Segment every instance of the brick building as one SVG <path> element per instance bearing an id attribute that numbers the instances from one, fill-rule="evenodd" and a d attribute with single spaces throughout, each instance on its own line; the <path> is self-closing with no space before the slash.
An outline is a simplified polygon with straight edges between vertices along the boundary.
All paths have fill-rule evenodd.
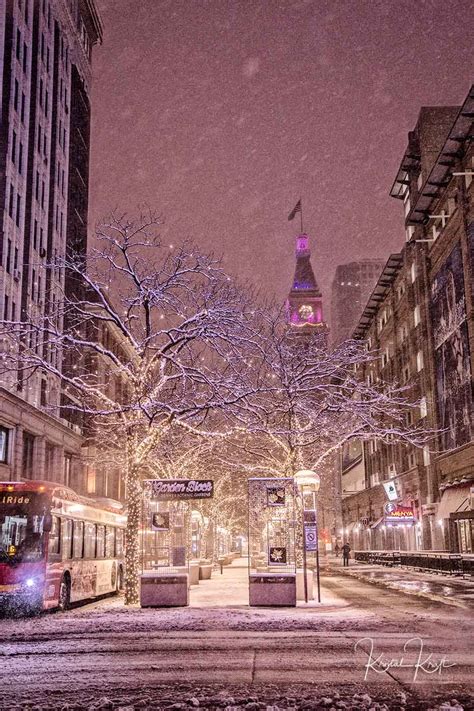
<path id="1" fill-rule="evenodd" d="M 474 482 L 474 453 L 472 419 L 472 364 L 474 341 L 473 300 L 474 233 L 473 180 L 474 155 L 473 150 L 474 89 L 472 87 L 462 107 L 426 107 L 421 110 L 416 127 L 409 135 L 408 145 L 390 194 L 404 203 L 406 244 L 400 253 L 389 258 L 354 332 L 354 337 L 366 339 L 371 347 L 380 351 L 380 359 L 363 375 L 370 380 L 395 379 L 410 387 L 410 396 L 419 403 L 410 416 L 414 423 L 422 423 L 440 432 L 429 445 L 421 448 L 382 444 L 375 440 L 364 444 L 357 459 L 343 453 L 342 474 L 344 537 L 350 537 L 354 548 L 410 548 L 473 551 L 473 517 L 471 493 Z M 403 523 L 389 525 L 390 515 L 386 505 L 406 513 Z"/>

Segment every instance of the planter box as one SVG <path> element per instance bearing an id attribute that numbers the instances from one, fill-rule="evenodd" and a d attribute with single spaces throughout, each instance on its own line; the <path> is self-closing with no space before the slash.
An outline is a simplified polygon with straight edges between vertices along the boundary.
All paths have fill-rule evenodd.
<path id="1" fill-rule="evenodd" d="M 198 562 L 191 562 L 189 566 L 189 581 L 190 585 L 195 585 L 199 584 L 199 574 L 200 566 Z"/>
<path id="2" fill-rule="evenodd" d="M 207 580 L 211 579 L 213 565 L 210 563 L 208 564 L 200 564 L 199 567 L 199 580 Z"/>
<path id="3" fill-rule="evenodd" d="M 296 607 L 296 575 L 293 573 L 276 574 L 272 573 L 256 573 L 249 576 L 249 606 L 277 606 Z"/>
<path id="4" fill-rule="evenodd" d="M 164 607 L 189 606 L 189 577 L 187 573 L 157 573 L 150 571 L 141 575 L 140 601 L 141 607 Z"/>

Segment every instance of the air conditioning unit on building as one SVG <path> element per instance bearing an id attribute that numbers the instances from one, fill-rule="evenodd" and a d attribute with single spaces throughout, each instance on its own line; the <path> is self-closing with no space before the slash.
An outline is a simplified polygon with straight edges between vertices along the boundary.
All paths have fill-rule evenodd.
<path id="1" fill-rule="evenodd" d="M 21 272 L 19 269 L 15 269 L 13 273 L 13 277 L 16 282 L 19 282 L 21 278 Z"/>
<path id="2" fill-rule="evenodd" d="M 393 477 L 397 476 L 397 474 L 396 465 L 392 463 L 388 465 L 388 473 L 389 477 Z"/>

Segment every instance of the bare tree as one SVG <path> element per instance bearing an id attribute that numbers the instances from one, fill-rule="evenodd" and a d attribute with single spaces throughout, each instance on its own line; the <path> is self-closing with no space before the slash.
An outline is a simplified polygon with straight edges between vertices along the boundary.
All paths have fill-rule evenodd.
<path id="1" fill-rule="evenodd" d="M 141 482 L 149 468 L 150 455 L 170 427 L 179 425 L 191 432 L 201 432 L 210 412 L 221 411 L 223 427 L 230 412 L 238 412 L 250 392 L 245 353 L 257 345 L 249 295 L 234 285 L 214 257 L 202 255 L 191 243 L 176 247 L 162 244 L 157 235 L 158 220 L 152 213 L 131 220 L 124 216 L 114 216 L 98 229 L 97 245 L 86 258 L 73 256 L 48 268 L 66 271 L 65 289 L 55 303 L 49 303 L 46 315 L 40 314 L 20 322 L 4 322 L 2 332 L 12 345 L 3 355 L 3 371 L 14 371 L 25 381 L 39 371 L 56 377 L 62 386 L 61 414 L 71 419 L 81 418 L 101 455 L 120 452 L 125 472 L 128 514 L 126 537 L 126 572 L 125 599 L 128 604 L 137 602 L 140 556 L 138 535 L 142 492 Z"/>
<path id="2" fill-rule="evenodd" d="M 420 447 L 433 439 L 435 433 L 426 430 L 419 412 L 419 402 L 413 399 L 409 386 L 394 382 L 375 381 L 369 373 L 381 354 L 369 351 L 365 342 L 349 340 L 331 350 L 327 344 L 327 333 L 309 329 L 294 329 L 288 325 L 281 308 L 259 313 L 261 345 L 259 373 L 265 375 L 266 387 L 256 388 L 249 407 L 242 414 L 241 429 L 236 429 L 222 455 L 226 465 L 253 476 L 293 476 L 298 469 L 313 469 L 321 474 L 321 494 L 333 507 L 337 505 L 333 477 L 335 456 L 343 445 L 352 440 L 378 439 L 394 446 L 412 445 Z"/>

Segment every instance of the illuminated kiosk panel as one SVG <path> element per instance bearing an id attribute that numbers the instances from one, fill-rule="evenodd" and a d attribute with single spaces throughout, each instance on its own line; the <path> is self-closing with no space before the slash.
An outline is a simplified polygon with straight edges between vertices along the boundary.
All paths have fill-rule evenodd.
<path id="1" fill-rule="evenodd" d="M 187 500 L 159 500 L 156 494 L 155 482 L 161 480 L 146 480 L 144 484 L 142 514 L 142 569 L 140 603 L 142 607 L 165 607 L 189 605 L 189 564 L 190 542 L 190 505 Z"/>
<path id="2" fill-rule="evenodd" d="M 296 606 L 296 492 L 293 478 L 284 478 L 253 478 L 248 480 L 248 504 L 249 508 L 248 529 L 249 553 L 249 605 L 254 606 Z"/>

